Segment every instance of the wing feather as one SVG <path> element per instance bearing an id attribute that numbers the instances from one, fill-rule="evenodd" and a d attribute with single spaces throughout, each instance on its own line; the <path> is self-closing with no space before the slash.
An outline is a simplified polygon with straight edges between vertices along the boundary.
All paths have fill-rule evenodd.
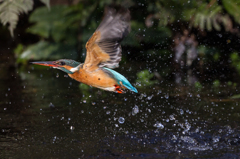
<path id="1" fill-rule="evenodd" d="M 116 9 L 110 8 L 106 8 L 105 11 L 105 15 L 101 23 L 87 43 L 86 46 L 87 51 L 87 55 L 84 64 L 84 68 L 93 70 L 97 68 L 98 67 L 105 67 L 114 68 L 118 67 L 119 63 L 121 60 L 121 53 L 122 51 L 120 43 L 123 39 L 130 31 L 130 14 L 129 10 L 124 8 L 120 8 L 119 11 L 114 10 Z"/>

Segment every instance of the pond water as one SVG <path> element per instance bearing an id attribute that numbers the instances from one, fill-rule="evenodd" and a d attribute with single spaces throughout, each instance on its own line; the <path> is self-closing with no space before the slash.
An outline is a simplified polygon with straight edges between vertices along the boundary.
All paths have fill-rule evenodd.
<path id="1" fill-rule="evenodd" d="M 93 88 L 83 90 L 79 88 L 79 83 L 66 76 L 64 72 L 44 67 L 38 67 L 30 65 L 24 69 L 15 68 L 13 64 L 4 62 L 8 60 L 8 56 L 1 59 L 0 80 L 0 140 L 1 158 L 112 158 L 226 158 L 239 158 L 240 152 L 240 130 L 239 126 L 240 118 L 240 113 L 239 100 L 230 98 L 233 94 L 238 92 L 237 88 L 233 90 L 226 85 L 214 89 L 206 87 L 198 92 L 195 87 L 182 84 L 180 85 L 170 81 L 162 81 L 158 84 L 152 87 L 138 88 L 139 94 L 128 92 L 125 94 L 119 94 L 103 91 Z M 133 84 L 136 77 L 135 72 L 134 63 L 128 64 L 133 67 L 131 71 L 124 71 L 123 67 L 117 70 L 128 78 Z"/>

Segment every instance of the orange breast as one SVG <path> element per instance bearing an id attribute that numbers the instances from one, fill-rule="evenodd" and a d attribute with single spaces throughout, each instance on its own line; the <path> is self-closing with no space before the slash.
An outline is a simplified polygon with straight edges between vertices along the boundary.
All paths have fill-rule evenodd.
<path id="1" fill-rule="evenodd" d="M 91 72 L 87 72 L 86 70 L 79 68 L 81 69 L 73 74 L 69 74 L 70 77 L 76 80 L 85 84 L 100 88 L 103 87 L 101 88 L 114 87 L 112 86 L 117 85 L 117 82 L 107 74 L 103 71 L 101 69 L 97 69 L 97 70 Z"/>

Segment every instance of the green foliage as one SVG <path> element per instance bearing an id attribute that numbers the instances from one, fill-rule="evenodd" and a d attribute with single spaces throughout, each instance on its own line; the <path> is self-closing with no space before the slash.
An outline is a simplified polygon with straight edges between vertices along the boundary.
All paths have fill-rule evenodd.
<path id="1" fill-rule="evenodd" d="M 240 24 L 240 1 L 238 0 L 222 0 L 223 5 L 225 9 L 226 9 L 229 14 L 233 16 L 235 21 Z"/>
<path id="2" fill-rule="evenodd" d="M 237 94 L 230 97 L 232 99 L 239 99 L 240 98 L 240 94 Z"/>
<path id="3" fill-rule="evenodd" d="M 29 19 L 30 22 L 35 23 L 34 25 L 30 27 L 27 31 L 30 33 L 39 35 L 42 39 L 37 43 L 29 46 L 23 51 L 22 55 L 18 56 L 20 60 L 17 61 L 21 62 L 24 60 L 30 60 L 53 59 L 66 58 L 77 59 L 77 47 L 78 41 L 77 37 L 79 26 L 80 20 L 84 21 L 87 18 L 85 13 L 80 11 L 84 10 L 83 9 L 83 5 L 80 4 L 75 6 L 70 7 L 64 6 L 53 6 L 50 11 L 45 7 L 41 7 L 35 10 L 31 15 Z M 89 9 L 94 9 L 94 6 Z"/>
<path id="4" fill-rule="evenodd" d="M 214 47 L 207 46 L 203 45 L 201 45 L 197 47 L 198 52 L 203 58 L 205 63 L 209 62 L 210 61 L 218 61 L 220 58 L 220 50 L 218 48 Z"/>
<path id="5" fill-rule="evenodd" d="M 228 86 L 231 86 L 232 84 L 231 80 L 230 82 L 229 80 L 227 83 Z"/>
<path id="6" fill-rule="evenodd" d="M 14 52 L 18 57 L 20 55 L 23 50 L 23 46 L 24 47 L 22 44 L 18 44 L 16 48 L 15 47 Z"/>
<path id="7" fill-rule="evenodd" d="M 85 90 L 85 91 L 90 89 L 90 86 L 89 86 L 85 84 L 81 83 L 80 82 L 79 87 L 81 90 Z"/>
<path id="8" fill-rule="evenodd" d="M 150 79 L 154 77 L 154 74 L 151 74 L 147 69 L 145 70 L 144 70 L 140 72 L 137 73 L 137 77 L 136 84 L 137 82 L 137 87 L 144 87 L 153 85 L 157 83 L 157 80 L 152 80 Z"/>
<path id="9" fill-rule="evenodd" d="M 163 0 L 155 1 L 155 3 L 150 3 L 148 6 L 148 11 L 155 12 L 153 15 L 149 15 L 146 19 L 146 24 L 149 24 L 149 26 L 152 26 L 151 22 L 155 19 L 158 20 L 159 26 L 166 26 L 173 23 L 178 22 L 184 22 L 184 21 L 188 23 L 190 27 L 200 28 L 202 30 L 206 30 L 211 31 L 214 29 L 220 32 L 221 28 L 221 24 L 228 32 L 232 27 L 232 21 L 229 16 L 229 15 L 224 13 L 223 6 L 229 13 L 229 14 L 235 17 L 236 22 L 240 23 L 239 17 L 240 15 L 240 5 L 238 0 L 224 0 L 222 5 L 215 0 L 208 1 L 208 0 L 197 1 L 179 0 L 180 1 L 172 0 L 167 1 Z"/>
<path id="10" fill-rule="evenodd" d="M 53 7 L 52 7 L 51 11 L 47 11 L 49 10 L 45 7 L 42 7 L 35 10 L 31 15 L 29 19 L 30 22 L 35 23 L 34 25 L 30 27 L 27 31 L 33 34 L 36 34 L 42 37 L 47 38 L 52 37 L 54 41 L 59 42 L 63 37 L 61 36 L 65 35 L 64 32 L 61 34 L 62 31 L 65 31 L 68 26 L 69 28 L 69 24 L 68 23 L 64 24 L 65 22 L 64 13 L 64 9 L 66 9 L 66 6 L 55 6 Z"/>
<path id="11" fill-rule="evenodd" d="M 217 20 L 219 15 L 218 13 L 222 10 L 221 6 L 216 5 L 216 4 L 210 7 L 210 9 L 207 9 L 208 4 L 207 3 L 203 3 L 198 9 L 195 13 L 195 17 L 193 19 L 191 23 L 194 27 L 198 27 L 203 30 L 206 29 L 209 31 L 213 30 L 211 29 L 213 28 L 217 30 L 218 31 L 222 30 L 221 29 L 220 25 Z M 228 18 L 226 17 L 221 17 L 224 18 Z"/>
<path id="12" fill-rule="evenodd" d="M 50 42 L 44 41 L 40 41 L 37 43 L 29 46 L 19 55 L 18 53 L 18 63 L 24 63 L 24 61 L 34 59 L 36 60 L 43 59 L 43 60 L 50 59 L 54 60 L 62 58 L 62 57 L 67 58 L 76 58 L 77 56 L 77 52 L 73 47 L 71 44 L 65 44 Z"/>
<path id="13" fill-rule="evenodd" d="M 203 88 L 202 84 L 201 83 L 197 81 L 197 82 L 194 83 L 195 88 L 199 91 Z"/>
<path id="14" fill-rule="evenodd" d="M 22 63 L 26 64 L 26 60 L 22 60 L 19 58 L 18 57 L 20 56 L 24 49 L 24 46 L 22 44 L 18 44 L 16 48 L 14 49 L 15 57 L 17 57 L 17 63 Z"/>
<path id="15" fill-rule="evenodd" d="M 232 62 L 231 64 L 234 68 L 235 66 L 235 68 L 238 72 L 240 75 L 240 55 L 239 57 L 238 53 L 235 52 L 230 54 L 230 58 Z"/>
<path id="16" fill-rule="evenodd" d="M 213 82 L 213 86 L 214 88 L 218 88 L 220 85 L 220 81 L 218 80 L 214 80 Z"/>
<path id="17" fill-rule="evenodd" d="M 16 27 L 19 17 L 19 15 L 23 13 L 27 13 L 33 9 L 33 0 L 1 0 L 0 2 L 2 2 L 0 5 L 0 19 L 2 24 L 5 25 L 9 24 L 8 30 L 10 31 L 12 38 L 14 34 L 13 32 Z M 50 8 L 50 4 L 49 0 L 40 0 L 49 8 Z"/>
<path id="18" fill-rule="evenodd" d="M 34 25 L 30 27 L 27 31 L 33 34 L 36 34 L 44 38 L 51 38 L 56 42 L 60 42 L 64 40 L 68 42 L 69 43 L 77 43 L 77 38 L 76 36 L 79 28 L 79 26 L 80 21 L 82 25 L 85 25 L 87 19 L 89 15 L 85 13 L 94 10 L 95 6 L 93 6 L 87 9 L 83 8 L 83 4 L 78 4 L 80 5 L 70 6 L 71 7 L 63 6 L 53 6 L 49 12 L 47 8 L 43 7 L 36 9 L 31 15 L 29 19 L 29 21 L 35 23 Z M 75 39 L 74 37 L 75 34 Z"/>
<path id="19" fill-rule="evenodd" d="M 220 26 L 222 21 L 224 22 L 229 20 L 229 17 L 227 16 L 223 16 L 220 14 L 222 10 L 222 7 L 216 3 L 212 4 L 214 5 L 210 5 L 207 3 L 203 3 L 196 9 L 187 10 L 185 14 L 190 15 L 189 12 L 194 14 L 194 18 L 190 19 L 190 16 L 188 20 L 190 20 L 191 21 L 190 26 L 198 27 L 202 30 L 206 29 L 206 30 L 210 31 L 214 28 L 215 30 L 220 31 L 221 30 L 221 26 Z M 227 24 L 223 23 L 225 26 L 226 24 L 225 28 L 227 28 Z"/>
<path id="20" fill-rule="evenodd" d="M 152 16 L 150 16 L 145 20 L 150 21 L 153 19 L 157 19 L 160 20 L 159 23 L 160 26 L 165 26 L 170 23 L 174 22 L 175 18 L 175 16 L 174 16 L 172 11 L 168 8 L 171 6 L 167 5 L 172 3 L 165 3 L 163 0 L 161 4 L 161 1 L 156 1 L 154 5 L 154 3 L 152 3 L 148 5 L 148 10 L 150 11 L 154 11 L 158 13 L 156 13 Z"/>
<path id="21" fill-rule="evenodd" d="M 234 83 L 230 81 L 228 81 L 227 84 L 229 86 L 236 87 L 237 85 L 237 83 Z"/>
<path id="22" fill-rule="evenodd" d="M 213 55 L 214 61 L 218 61 L 220 57 L 220 54 L 218 52 Z"/>

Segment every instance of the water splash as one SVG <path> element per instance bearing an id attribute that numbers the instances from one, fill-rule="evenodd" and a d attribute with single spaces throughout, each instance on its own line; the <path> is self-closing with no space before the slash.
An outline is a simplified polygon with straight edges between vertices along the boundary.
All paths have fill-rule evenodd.
<path id="1" fill-rule="evenodd" d="M 119 117 L 118 121 L 121 125 L 122 124 L 125 122 L 125 119 L 122 117 Z"/>
<path id="2" fill-rule="evenodd" d="M 136 104 L 132 110 L 132 114 L 133 116 L 139 113 L 139 108 Z"/>

